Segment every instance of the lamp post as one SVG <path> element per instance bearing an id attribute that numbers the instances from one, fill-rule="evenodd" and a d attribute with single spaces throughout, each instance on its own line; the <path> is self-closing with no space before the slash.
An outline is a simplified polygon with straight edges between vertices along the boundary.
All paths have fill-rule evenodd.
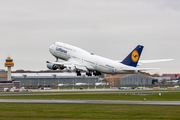
<path id="1" fill-rule="evenodd" d="M 45 89 L 45 77 L 44 79 L 44 91 Z"/>
<path id="2" fill-rule="evenodd" d="M 73 91 L 74 89 L 74 76 L 73 78 Z"/>
<path id="3" fill-rule="evenodd" d="M 88 91 L 89 89 L 89 77 L 88 79 Z"/>
<path id="4" fill-rule="evenodd" d="M 58 78 L 58 91 L 59 89 L 59 76 Z"/>
<path id="5" fill-rule="evenodd" d="M 96 77 L 95 79 L 95 90 L 96 88 Z"/>

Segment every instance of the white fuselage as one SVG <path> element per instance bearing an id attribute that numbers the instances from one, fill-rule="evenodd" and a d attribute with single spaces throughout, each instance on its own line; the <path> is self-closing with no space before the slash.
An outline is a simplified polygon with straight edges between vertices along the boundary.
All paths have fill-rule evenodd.
<path id="1" fill-rule="evenodd" d="M 116 61 L 106 58 L 96 55 L 95 55 L 84 50 L 80 48 L 74 46 L 59 42 L 57 42 L 52 45 L 51 45 L 49 49 L 51 54 L 57 58 L 67 61 L 74 61 L 72 62 L 79 64 L 77 63 L 84 65 L 90 71 L 98 71 L 103 73 L 112 74 L 122 74 L 133 73 L 137 73 L 137 71 L 136 67 L 133 67 L 125 65 L 121 63 L 119 62 L 121 61 Z"/>

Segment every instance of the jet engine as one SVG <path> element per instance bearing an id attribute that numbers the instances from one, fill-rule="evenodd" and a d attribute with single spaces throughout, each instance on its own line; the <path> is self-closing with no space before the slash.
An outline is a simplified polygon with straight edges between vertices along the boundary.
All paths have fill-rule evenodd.
<path id="1" fill-rule="evenodd" d="M 63 70 L 65 67 L 64 66 L 60 66 L 59 69 Z"/>
<path id="2" fill-rule="evenodd" d="M 47 68 L 52 69 L 50 70 L 54 70 L 58 69 L 58 66 L 52 63 L 47 63 Z"/>

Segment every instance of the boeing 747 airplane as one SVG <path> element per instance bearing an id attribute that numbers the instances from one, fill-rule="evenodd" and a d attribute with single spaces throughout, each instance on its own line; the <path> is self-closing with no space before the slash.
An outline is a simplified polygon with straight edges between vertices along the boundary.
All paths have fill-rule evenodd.
<path id="1" fill-rule="evenodd" d="M 56 58 L 56 61 L 55 62 L 51 62 L 47 61 L 47 67 L 52 70 L 61 69 L 61 70 L 65 68 L 73 70 L 75 69 L 77 74 L 77 76 L 81 76 L 81 72 L 84 71 L 86 72 L 86 75 L 91 76 L 93 75 L 98 76 L 102 74 L 100 73 L 113 74 L 135 74 L 139 72 L 137 71 L 142 71 L 154 69 L 159 69 L 157 68 L 138 68 L 137 66 L 141 65 L 144 63 L 151 63 L 155 62 L 170 61 L 174 59 L 149 60 L 139 60 L 141 55 L 142 49 L 143 51 L 144 46 L 140 45 L 137 46 L 125 59 L 121 61 L 117 61 L 102 57 L 86 51 L 80 48 L 70 45 L 60 42 L 55 42 L 54 44 L 49 47 L 49 50 L 52 55 Z M 64 60 L 62 61 L 58 61 L 58 59 Z"/>

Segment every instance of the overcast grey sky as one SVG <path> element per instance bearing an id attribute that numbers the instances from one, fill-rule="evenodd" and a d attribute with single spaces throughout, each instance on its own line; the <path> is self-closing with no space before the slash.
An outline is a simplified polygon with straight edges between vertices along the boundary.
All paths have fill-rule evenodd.
<path id="1" fill-rule="evenodd" d="M 141 67 L 157 67 L 162 69 L 158 70 L 150 71 L 152 73 L 180 73 L 180 47 L 180 0 L 0 0 L 0 69 L 6 69 L 4 65 L 6 57 L 10 55 L 14 60 L 15 65 L 12 70 L 22 69 L 27 70 L 46 70 L 46 60 L 53 61 L 56 59 L 49 53 L 48 47 L 56 41 L 64 42 L 84 49 L 95 54 L 115 60 L 123 60 L 138 44 L 145 45 L 141 58 L 142 60 L 153 59 L 162 59 L 173 58 L 176 60 L 169 62 L 165 62 L 142 65 Z"/>

